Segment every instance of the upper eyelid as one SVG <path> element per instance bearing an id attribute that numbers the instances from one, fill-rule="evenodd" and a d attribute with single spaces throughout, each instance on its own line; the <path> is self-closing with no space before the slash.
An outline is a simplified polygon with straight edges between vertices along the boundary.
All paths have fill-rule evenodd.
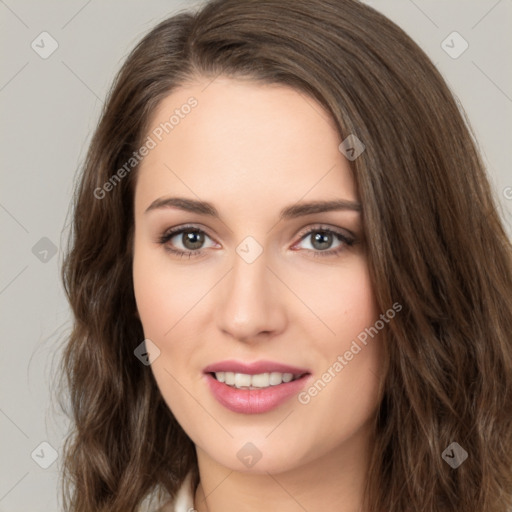
<path id="1" fill-rule="evenodd" d="M 207 236 L 213 240 L 216 238 L 210 235 L 207 229 L 194 225 L 190 225 L 186 225 L 178 226 L 166 229 L 162 233 L 160 237 L 161 238 L 168 236 L 172 236 L 173 237 L 180 234 L 185 231 L 194 231 L 194 230 L 205 233 Z"/>
<path id="2" fill-rule="evenodd" d="M 357 236 L 353 232 L 345 228 L 329 226 L 323 223 L 320 223 L 315 225 L 305 228 L 299 232 L 297 236 L 301 238 L 307 235 L 312 231 L 327 231 L 344 236 L 355 238 Z M 346 235 L 343 231 L 347 233 Z"/>

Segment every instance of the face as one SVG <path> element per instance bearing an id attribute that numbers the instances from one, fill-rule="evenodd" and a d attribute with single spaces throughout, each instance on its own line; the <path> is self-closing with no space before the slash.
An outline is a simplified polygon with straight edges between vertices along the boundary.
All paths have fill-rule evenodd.
<path id="1" fill-rule="evenodd" d="M 184 86 L 163 100 L 152 118 L 149 149 L 139 169 L 135 193 L 135 228 L 133 272 L 136 301 L 152 361 L 151 369 L 167 405 L 197 448 L 199 457 L 237 471 L 282 472 L 334 456 L 339 457 L 368 440 L 369 422 L 376 408 L 382 351 L 379 335 L 367 333 L 383 312 L 377 310 L 367 265 L 357 193 L 348 162 L 338 148 L 341 141 L 331 119 L 314 100 L 288 87 L 219 78 L 208 85 L 208 81 Z"/>

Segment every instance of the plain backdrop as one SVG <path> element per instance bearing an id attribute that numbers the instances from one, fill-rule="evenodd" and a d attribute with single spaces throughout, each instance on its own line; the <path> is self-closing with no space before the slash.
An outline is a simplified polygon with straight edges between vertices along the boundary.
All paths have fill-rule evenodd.
<path id="1" fill-rule="evenodd" d="M 77 170 L 83 159 L 106 93 L 117 70 L 137 41 L 158 22 L 180 10 L 196 6 L 199 2 L 152 0 L 147 1 L 121 0 L 69 0 L 65 2 L 44 0 L 0 0 L 0 29 L 2 64 L 0 72 L 1 152 L 0 216 L 2 243 L 0 274 L 0 292 L 2 357 L 0 361 L 0 512 L 47 512 L 61 510 L 58 486 L 62 444 L 69 425 L 51 400 L 51 381 L 58 367 L 59 348 L 70 326 L 70 316 L 60 279 L 68 210 Z M 367 2 L 396 22 L 426 51 L 464 107 L 479 143 L 508 231 L 512 233 L 512 174 L 510 168 L 512 93 L 510 58 L 512 45 L 510 33 L 512 0 L 374 0 Z M 51 56 L 44 55 L 57 46 Z"/>

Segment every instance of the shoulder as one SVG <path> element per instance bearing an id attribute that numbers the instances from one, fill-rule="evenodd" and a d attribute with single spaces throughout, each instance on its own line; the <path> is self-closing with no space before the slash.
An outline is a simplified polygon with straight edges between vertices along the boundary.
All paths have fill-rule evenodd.
<path id="1" fill-rule="evenodd" d="M 165 503 L 159 508 L 153 511 L 156 512 L 174 512 L 174 500 L 169 500 L 169 501 Z"/>
<path id="2" fill-rule="evenodd" d="M 189 473 L 186 477 L 176 495 L 174 498 L 164 503 L 159 509 L 153 512 L 194 512 L 194 493 L 192 487 L 192 475 Z"/>

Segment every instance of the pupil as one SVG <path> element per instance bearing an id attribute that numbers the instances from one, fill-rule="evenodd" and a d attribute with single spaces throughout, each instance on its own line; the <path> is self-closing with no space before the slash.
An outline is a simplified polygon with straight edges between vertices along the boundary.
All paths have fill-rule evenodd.
<path id="1" fill-rule="evenodd" d="M 326 249 L 331 245 L 332 241 L 332 234 L 328 233 L 317 232 L 314 236 L 313 245 L 315 248 L 320 249 Z M 315 246 L 316 243 L 320 244 L 318 245 L 320 246 Z"/>
<path id="2" fill-rule="evenodd" d="M 186 248 L 191 250 L 195 250 L 199 248 L 204 242 L 204 234 L 197 232 L 187 232 L 183 234 L 183 243 Z"/>

